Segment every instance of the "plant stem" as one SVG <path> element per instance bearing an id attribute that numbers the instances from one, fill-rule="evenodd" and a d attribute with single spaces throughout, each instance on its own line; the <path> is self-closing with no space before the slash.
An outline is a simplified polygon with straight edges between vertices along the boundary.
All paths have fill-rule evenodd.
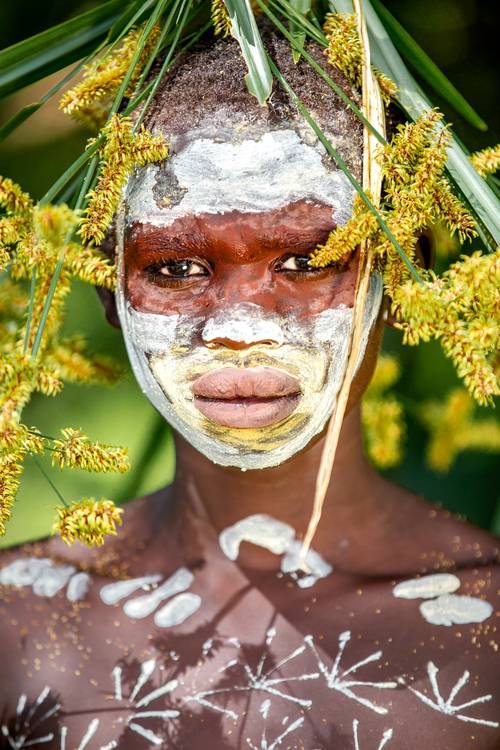
<path id="1" fill-rule="evenodd" d="M 35 456 L 31 456 L 35 464 L 44 477 L 51 487 L 59 499 L 66 508 L 70 507 L 62 495 L 57 488 L 45 470 Z"/>

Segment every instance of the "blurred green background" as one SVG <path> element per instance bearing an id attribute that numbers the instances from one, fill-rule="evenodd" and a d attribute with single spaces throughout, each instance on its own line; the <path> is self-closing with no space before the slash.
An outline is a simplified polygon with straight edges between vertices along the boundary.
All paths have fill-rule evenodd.
<path id="1" fill-rule="evenodd" d="M 152 490 L 171 481 L 175 460 L 170 431 L 145 400 L 130 374 L 114 388 L 67 386 L 55 400 L 36 395 L 29 407 L 25 422 L 36 425 L 44 434 L 55 435 L 65 426 L 79 427 L 93 439 L 129 446 L 133 470 L 126 475 L 89 474 L 81 471 L 56 471 L 45 465 L 62 495 L 69 501 L 88 495 L 108 496 L 119 502 Z M 472 151 L 497 142 L 499 126 L 495 4 L 463 0 L 387 0 L 385 4 L 423 47 L 491 127 L 484 134 L 455 120 L 455 129 Z M 498 456 L 469 451 L 458 456 L 447 474 L 438 474 L 425 466 L 424 453 L 427 436 L 418 422 L 408 413 L 408 435 L 405 461 L 396 469 L 386 472 L 386 476 L 428 498 L 464 515 L 476 523 L 500 533 L 500 485 L 497 472 Z M 0 173 L 16 180 L 37 199 L 81 151 L 88 135 L 58 112 L 54 100 L 0 145 Z M 436 345 L 425 345 L 415 349 L 401 346 L 398 332 L 388 331 L 384 343 L 385 350 L 399 355 L 404 371 L 396 390 L 409 403 L 431 398 L 440 399 L 458 383 L 453 370 Z M 29 459 L 9 531 L 0 544 L 6 546 L 47 534 L 57 499 L 48 483 Z M 93 5 L 69 0 L 16 3 L 10 0 L 0 6 L 0 43 L 3 48 Z M 107 325 L 94 290 L 77 283 L 70 298 L 66 329 L 84 333 L 95 351 L 110 353 L 126 365 L 126 358 L 120 333 Z M 33 101 L 49 87 L 46 80 L 21 92 L 0 104 L 0 121 L 4 121 L 22 106 Z M 450 120 L 454 117 L 442 107 Z"/>

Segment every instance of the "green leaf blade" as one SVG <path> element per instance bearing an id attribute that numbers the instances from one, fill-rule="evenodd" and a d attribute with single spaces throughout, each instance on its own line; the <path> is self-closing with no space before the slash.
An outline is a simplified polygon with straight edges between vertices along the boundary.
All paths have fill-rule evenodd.
<path id="1" fill-rule="evenodd" d="M 92 50 L 98 43 L 104 39 L 111 26 L 121 14 L 123 7 L 123 0 L 112 0 L 94 9 L 0 51 L 0 99 L 76 61 Z"/>
<path id="2" fill-rule="evenodd" d="M 487 130 L 487 125 L 463 96 L 411 36 L 385 7 L 379 0 L 372 0 L 373 5 L 386 28 L 397 49 L 405 60 L 431 88 L 468 122 L 474 127 L 483 131 Z"/>
<path id="3" fill-rule="evenodd" d="M 273 80 L 266 54 L 254 17 L 249 0 L 224 0 L 227 9 L 231 20 L 232 28 L 231 33 L 238 42 L 248 70 L 245 80 L 249 92 L 257 98 L 260 104 L 264 105 L 271 93 Z"/>

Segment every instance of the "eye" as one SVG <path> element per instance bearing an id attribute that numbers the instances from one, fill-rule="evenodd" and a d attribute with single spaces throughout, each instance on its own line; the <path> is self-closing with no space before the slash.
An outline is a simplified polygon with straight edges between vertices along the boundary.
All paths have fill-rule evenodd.
<path id="1" fill-rule="evenodd" d="M 196 276 L 204 276 L 208 275 L 208 269 L 197 260 L 183 259 L 161 263 L 163 264 L 158 264 L 154 270 L 162 276 L 173 278 L 184 278 Z"/>
<path id="2" fill-rule="evenodd" d="M 173 286 L 188 285 L 196 282 L 210 275 L 210 268 L 201 261 L 197 259 L 182 258 L 158 262 L 147 267 L 145 271 L 152 283 L 165 286 Z"/>
<path id="3" fill-rule="evenodd" d="M 274 269 L 278 272 L 307 273 L 313 273 L 323 270 L 314 267 L 310 265 L 310 256 L 306 255 L 290 255 L 277 261 Z"/>

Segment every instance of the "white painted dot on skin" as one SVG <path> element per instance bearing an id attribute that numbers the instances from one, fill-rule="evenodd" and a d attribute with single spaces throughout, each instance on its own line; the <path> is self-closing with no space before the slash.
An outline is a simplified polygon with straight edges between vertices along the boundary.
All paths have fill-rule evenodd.
<path id="1" fill-rule="evenodd" d="M 85 572 L 78 572 L 70 578 L 66 592 L 66 598 L 71 602 L 76 602 L 84 599 L 89 589 L 92 580 L 90 575 Z"/>
<path id="2" fill-rule="evenodd" d="M 32 557 L 17 559 L 0 570 L 0 584 L 16 586 L 20 587 L 32 585 L 45 568 L 52 567 L 53 563 L 49 558 L 37 558 Z"/>
<path id="3" fill-rule="evenodd" d="M 154 574 L 146 576 L 120 581 L 114 583 L 108 584 L 101 588 L 100 593 L 100 597 L 103 603 L 110 606 L 116 604 L 123 599 L 139 589 L 144 588 L 161 580 L 162 574 Z"/>
<path id="4" fill-rule="evenodd" d="M 458 577 L 452 574 L 433 574 L 404 581 L 396 585 L 393 589 L 393 596 L 398 598 L 411 599 L 423 598 L 427 599 L 456 591 L 460 585 L 460 581 Z"/>
<path id="5" fill-rule="evenodd" d="M 123 609 L 124 613 L 129 617 L 133 619 L 141 619 L 146 617 L 152 613 L 163 600 L 184 591 L 190 587 L 194 579 L 193 575 L 187 568 L 180 568 L 162 584 L 151 593 L 146 595 L 129 600 L 124 604 Z"/>
<path id="6" fill-rule="evenodd" d="M 275 554 L 282 554 L 287 550 L 295 536 L 295 531 L 290 525 L 264 514 L 255 514 L 239 521 L 221 532 L 219 536 L 219 542 L 222 550 L 227 557 L 234 561 L 238 558 L 240 544 L 245 541 L 269 550 Z"/>
<path id="7" fill-rule="evenodd" d="M 179 594 L 157 611 L 154 617 L 154 622 L 157 627 L 166 628 L 173 627 L 181 624 L 194 614 L 200 607 L 202 602 L 201 597 L 192 593 L 188 592 Z"/>
<path id="8" fill-rule="evenodd" d="M 424 619 L 430 624 L 448 626 L 463 624 L 481 623 L 493 614 L 493 609 L 492 605 L 485 601 L 478 598 L 464 595 L 447 594 L 439 597 L 433 600 L 426 601 L 421 603 L 419 609 Z"/>
<path id="9" fill-rule="evenodd" d="M 69 565 L 54 565 L 43 568 L 33 584 L 32 588 L 35 595 L 43 597 L 51 598 L 65 587 L 71 577 L 76 571 L 75 566 Z"/>
<path id="10" fill-rule="evenodd" d="M 297 585 L 301 588 L 308 588 L 314 585 L 319 579 L 327 577 L 332 572 L 333 568 L 318 552 L 310 548 L 307 553 L 305 563 L 309 571 L 307 575 L 297 578 Z M 300 565 L 302 542 L 294 538 L 281 561 L 281 572 L 290 574 L 302 570 Z"/>

